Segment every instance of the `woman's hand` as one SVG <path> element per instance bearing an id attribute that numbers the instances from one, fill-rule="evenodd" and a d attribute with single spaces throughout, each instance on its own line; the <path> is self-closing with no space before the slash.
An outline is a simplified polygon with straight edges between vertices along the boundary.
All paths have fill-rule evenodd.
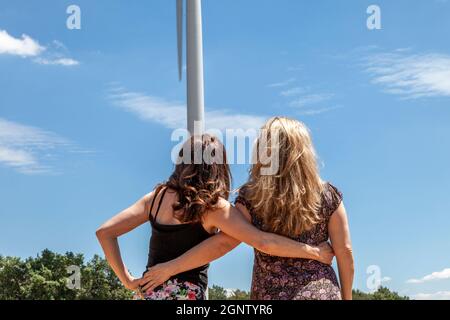
<path id="1" fill-rule="evenodd" d="M 172 277 L 174 273 L 171 263 L 167 262 L 168 263 L 162 263 L 154 266 L 150 268 L 140 280 L 140 285 L 144 292 L 152 291 L 156 288 L 161 285 Z"/>
<path id="2" fill-rule="evenodd" d="M 142 278 L 135 278 L 131 276 L 123 283 L 126 289 L 133 291 L 135 291 L 139 288 Z"/>
<path id="3" fill-rule="evenodd" d="M 317 247 L 316 247 L 318 251 L 318 261 L 325 264 L 330 265 L 332 264 L 332 261 L 335 255 L 333 249 L 329 243 L 327 242 L 323 242 Z"/>

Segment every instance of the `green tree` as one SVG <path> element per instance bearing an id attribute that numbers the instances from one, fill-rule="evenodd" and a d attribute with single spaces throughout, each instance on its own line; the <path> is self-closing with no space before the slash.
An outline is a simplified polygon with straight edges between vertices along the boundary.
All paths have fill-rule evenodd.
<path id="1" fill-rule="evenodd" d="M 229 300 L 250 300 L 250 293 L 248 292 L 237 289 L 238 290 L 234 290 L 232 294 L 228 299 Z"/>
<path id="2" fill-rule="evenodd" d="M 391 291 L 388 288 L 384 287 L 380 287 L 377 291 L 373 293 L 374 300 L 409 300 L 409 297 L 405 296 L 400 296 L 397 292 Z"/>
<path id="3" fill-rule="evenodd" d="M 213 287 L 208 289 L 208 294 L 209 300 L 227 300 L 227 297 L 225 289 L 219 286 L 215 285 L 213 285 Z"/>
<path id="4" fill-rule="evenodd" d="M 109 266 L 106 260 L 96 255 L 89 261 L 85 263 L 83 255 L 68 252 L 63 255 L 45 249 L 36 257 L 23 260 L 16 257 L 6 257 L 0 256 L 0 300 L 66 300 L 89 299 L 127 300 L 132 298 L 132 292 L 124 288 Z M 391 291 L 385 287 L 380 287 L 375 293 L 367 293 L 357 290 L 353 291 L 354 300 L 410 300 L 405 296 L 400 296 L 397 292 Z M 214 285 L 209 291 L 209 300 L 247 300 L 251 297 L 247 291 L 236 290 L 228 297 L 224 288 Z M 66 268 L 70 266 L 77 266 L 80 271 L 80 289 L 72 289 L 67 285 L 68 273 Z"/>
<path id="5" fill-rule="evenodd" d="M 22 284 L 27 280 L 28 272 L 26 263 L 22 261 L 18 258 L 10 257 L 6 257 L 0 256 L 0 300 L 18 299 L 22 295 L 23 291 Z"/>
<path id="6" fill-rule="evenodd" d="M 396 292 L 391 291 L 385 287 L 380 287 L 376 292 L 372 293 L 366 293 L 359 290 L 353 290 L 353 299 L 356 300 L 409 300 L 409 297 L 405 296 L 401 296 Z M 209 289 L 209 300 L 250 300 L 250 293 L 245 291 L 237 290 L 234 291 L 231 296 L 227 297 L 225 289 L 219 286 L 214 285 L 213 287 Z"/>
<path id="7" fill-rule="evenodd" d="M 234 290 L 228 297 L 226 290 L 222 287 L 216 285 L 212 285 L 214 286 L 208 290 L 209 294 L 209 300 L 250 300 L 250 293 L 245 291 L 239 290 L 240 289 Z"/>
<path id="8" fill-rule="evenodd" d="M 353 300 L 373 300 L 373 298 L 371 294 L 366 293 L 359 290 L 353 290 Z"/>
<path id="9" fill-rule="evenodd" d="M 24 260 L 14 257 L 6 257 L 0 256 L 0 300 L 66 300 L 89 299 L 131 299 L 132 293 L 123 287 L 104 259 L 97 256 L 85 264 L 83 254 L 76 254 L 69 252 L 63 255 L 55 253 L 49 250 L 44 250 L 41 254 L 34 258 L 29 258 Z M 68 266 L 77 266 L 80 271 L 80 283 L 81 287 L 73 289 L 67 285 L 67 280 L 70 275 L 67 271 Z"/>
<path id="10" fill-rule="evenodd" d="M 82 289 L 79 298 L 84 299 L 118 300 L 128 299 L 132 298 L 131 292 L 124 287 L 123 286 L 115 274 L 109 266 L 106 260 L 96 255 L 95 255 L 91 261 L 82 269 Z"/>
<path id="11" fill-rule="evenodd" d="M 400 296 L 397 292 L 391 291 L 386 287 L 385 287 L 380 286 L 378 290 L 372 293 L 365 293 L 361 291 L 357 290 L 353 290 L 353 299 L 356 300 L 409 300 L 409 297 L 405 296 Z"/>

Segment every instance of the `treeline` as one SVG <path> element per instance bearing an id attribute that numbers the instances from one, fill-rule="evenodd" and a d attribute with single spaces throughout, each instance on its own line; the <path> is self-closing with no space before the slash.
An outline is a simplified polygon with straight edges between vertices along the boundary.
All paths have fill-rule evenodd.
<path id="1" fill-rule="evenodd" d="M 0 256 L 0 300 L 88 300 L 92 299 L 99 300 L 127 300 L 132 299 L 132 292 L 124 288 L 105 260 L 97 255 L 90 260 L 86 262 L 83 255 L 69 252 L 62 254 L 55 253 L 49 250 L 45 250 L 36 257 L 24 259 Z M 249 292 L 238 290 L 230 292 L 219 286 L 214 285 L 209 290 L 209 300 L 246 300 L 250 298 Z M 382 286 L 378 291 L 370 294 L 359 291 L 354 291 L 354 300 L 407 300 L 409 297 L 403 297 Z"/>
<path id="2" fill-rule="evenodd" d="M 250 293 L 246 291 L 243 291 L 238 289 L 231 292 L 227 292 L 224 288 L 216 285 L 213 285 L 212 287 L 208 289 L 208 295 L 210 300 L 250 300 Z"/>
<path id="3" fill-rule="evenodd" d="M 131 299 L 132 295 L 130 291 L 124 288 L 109 266 L 106 260 L 96 255 L 86 263 L 82 254 L 76 254 L 69 252 L 63 255 L 55 253 L 49 250 L 45 250 L 35 258 L 22 259 L 14 257 L 0 257 L 0 300 L 87 300 L 91 299 L 102 300 L 118 300 Z"/>
<path id="4" fill-rule="evenodd" d="M 356 300 L 409 300 L 409 297 L 399 295 L 397 292 L 391 291 L 386 287 L 381 286 L 378 290 L 373 293 L 365 293 L 359 290 L 353 290 L 353 299 Z"/>
<path id="5" fill-rule="evenodd" d="M 381 287 L 373 293 L 365 293 L 359 290 L 353 290 L 353 299 L 356 300 L 409 300 L 409 297 L 401 296 L 396 292 L 391 291 L 385 287 Z M 214 285 L 212 288 L 209 288 L 209 300 L 250 300 L 250 293 L 245 291 L 237 290 L 230 292 L 219 286 Z"/>

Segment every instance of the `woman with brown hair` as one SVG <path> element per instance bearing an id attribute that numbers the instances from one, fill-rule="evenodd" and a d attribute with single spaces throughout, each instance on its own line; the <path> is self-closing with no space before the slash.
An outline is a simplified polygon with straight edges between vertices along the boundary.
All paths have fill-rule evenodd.
<path id="1" fill-rule="evenodd" d="M 307 127 L 299 121 L 280 117 L 276 117 L 269 120 L 263 127 L 256 144 L 257 148 L 263 147 L 270 154 L 277 154 L 277 171 L 270 175 L 262 174 L 262 170 L 268 165 L 257 158 L 250 171 L 249 181 L 242 187 L 236 200 L 236 208 L 255 226 L 260 230 L 274 233 L 288 237 L 299 243 L 317 245 L 330 239 L 337 261 L 339 271 L 340 285 L 333 269 L 330 265 L 306 258 L 273 256 L 255 246 L 255 254 L 251 292 L 252 299 L 316 300 L 352 300 L 352 286 L 354 270 L 351 241 L 346 212 L 342 200 L 342 194 L 330 183 L 323 182 L 320 177 L 316 159 L 316 154 Z M 144 279 L 152 283 L 150 289 L 174 273 L 196 267 L 196 261 L 212 262 L 214 246 L 205 242 L 181 256 L 173 261 L 152 267 Z"/>
<path id="2" fill-rule="evenodd" d="M 316 259 L 330 265 L 334 254 L 327 243 L 318 243 L 316 247 L 304 244 L 276 234 L 264 232 L 251 225 L 227 200 L 229 195 L 231 177 L 224 147 L 218 139 L 209 135 L 189 138 L 180 151 L 175 170 L 167 182 L 161 184 L 152 192 L 101 226 L 96 233 L 109 263 L 120 280 L 128 289 L 140 291 L 143 298 L 150 300 L 175 299 L 204 299 L 207 286 L 207 273 L 209 261 L 215 260 L 231 250 L 242 241 L 267 254 L 296 258 Z M 146 277 L 136 279 L 130 275 L 121 257 L 117 238 L 148 221 L 150 221 L 152 228 L 147 269 L 177 258 L 196 246 L 210 248 L 201 257 L 184 265 L 185 269 L 178 272 L 173 269 L 168 277 L 157 284 Z M 227 234 L 217 233 L 219 229 Z"/>

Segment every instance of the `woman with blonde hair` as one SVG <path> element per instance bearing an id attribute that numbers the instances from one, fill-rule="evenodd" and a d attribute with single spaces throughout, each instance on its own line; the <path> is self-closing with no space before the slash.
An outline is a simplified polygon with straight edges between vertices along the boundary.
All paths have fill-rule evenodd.
<path id="1" fill-rule="evenodd" d="M 299 121 L 282 117 L 276 117 L 267 121 L 261 132 L 255 147 L 264 149 L 273 159 L 276 154 L 276 173 L 269 175 L 262 173 L 269 166 L 258 157 L 252 166 L 248 183 L 241 187 L 236 202 L 236 207 L 256 228 L 288 237 L 300 243 L 315 245 L 330 240 L 337 259 L 340 282 L 331 266 L 311 259 L 277 257 L 255 249 L 255 254 L 251 292 L 251 298 L 261 300 L 273 299 L 294 300 L 352 300 L 352 286 L 354 271 L 352 250 L 346 212 L 342 200 L 342 194 L 332 184 L 324 182 L 320 178 L 315 151 L 307 127 Z M 213 244 L 204 242 L 175 260 L 154 267 L 146 274 L 145 279 L 156 285 L 175 272 L 196 267 L 196 261 L 203 261 L 214 258 L 211 254 L 216 249 Z M 231 243 L 236 240 L 224 238 Z"/>

